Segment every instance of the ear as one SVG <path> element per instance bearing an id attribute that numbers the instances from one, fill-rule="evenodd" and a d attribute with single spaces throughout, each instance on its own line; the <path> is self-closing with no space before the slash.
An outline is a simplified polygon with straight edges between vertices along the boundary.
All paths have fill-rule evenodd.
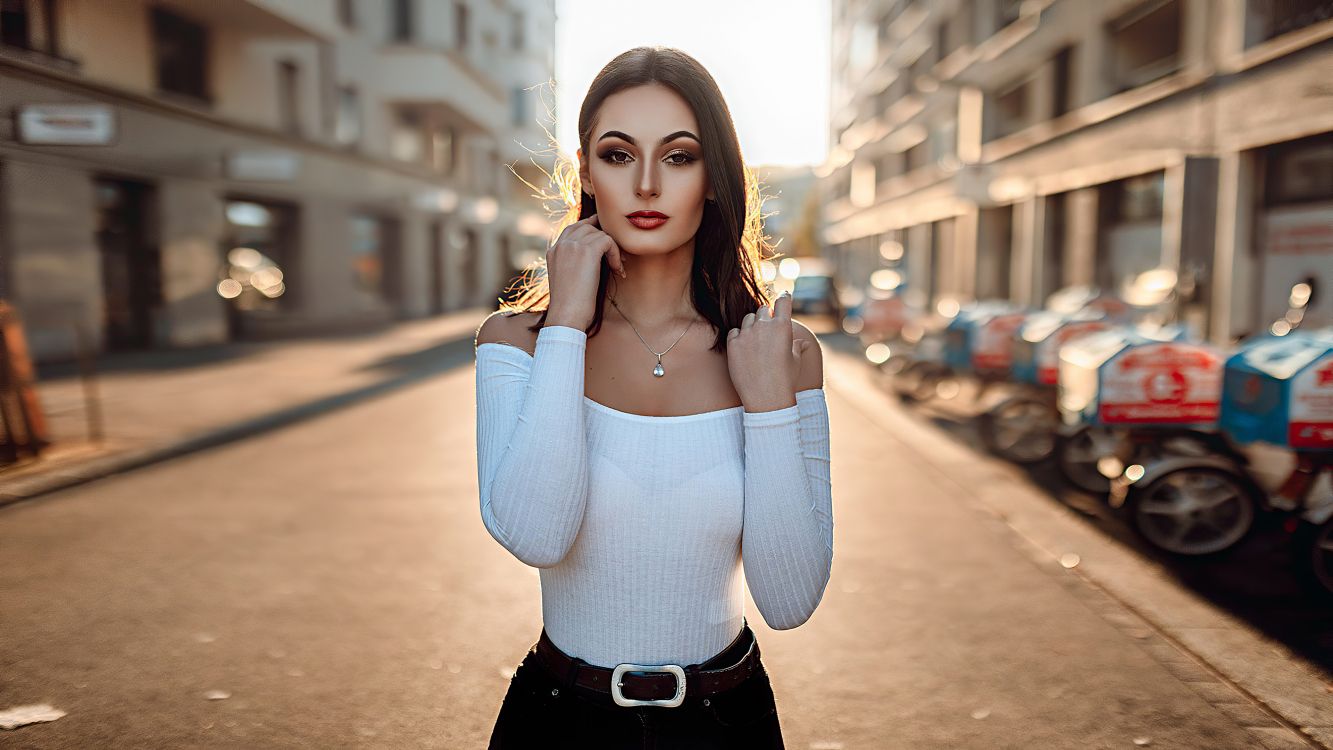
<path id="1" fill-rule="evenodd" d="M 583 151 L 579 148 L 576 152 L 579 163 L 579 175 L 581 190 L 586 193 L 595 197 L 595 193 L 590 179 L 588 163 L 585 160 Z"/>

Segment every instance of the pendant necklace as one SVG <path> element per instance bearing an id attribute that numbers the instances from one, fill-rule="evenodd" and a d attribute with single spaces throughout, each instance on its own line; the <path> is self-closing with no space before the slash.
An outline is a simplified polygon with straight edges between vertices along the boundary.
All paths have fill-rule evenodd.
<path id="1" fill-rule="evenodd" d="M 663 356 L 671 350 L 678 343 L 694 324 L 693 319 L 691 322 L 673 344 L 666 350 L 660 353 L 654 351 L 641 336 L 633 325 L 620 309 L 613 299 L 609 298 L 607 298 L 617 310 L 624 317 L 640 340 L 649 351 L 656 356 L 657 362 L 653 370 L 653 375 L 658 378 L 665 376 L 665 371 L 661 361 Z"/>

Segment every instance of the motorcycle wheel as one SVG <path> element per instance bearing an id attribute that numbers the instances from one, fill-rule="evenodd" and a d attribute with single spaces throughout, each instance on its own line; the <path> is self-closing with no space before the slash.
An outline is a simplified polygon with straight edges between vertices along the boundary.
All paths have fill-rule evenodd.
<path id="1" fill-rule="evenodd" d="M 937 363 L 925 361 L 918 361 L 910 364 L 895 377 L 893 387 L 900 400 L 907 402 L 924 402 L 935 397 L 938 383 L 950 373 L 947 369 Z"/>
<path id="2" fill-rule="evenodd" d="M 1261 497 L 1258 488 L 1240 474 L 1215 467 L 1191 467 L 1164 474 L 1141 489 L 1131 489 L 1125 504 L 1125 512 L 1134 531 L 1149 544 L 1171 554 L 1193 557 L 1214 555 L 1230 549 L 1246 537 L 1253 528 Z"/>
<path id="3" fill-rule="evenodd" d="M 1302 583 L 1313 595 L 1333 601 L 1333 518 L 1321 524 L 1303 523 L 1293 537 L 1294 550 L 1295 572 Z"/>
<path id="4" fill-rule="evenodd" d="M 1103 428 L 1083 427 L 1071 435 L 1057 439 L 1055 451 L 1060 474 L 1074 487 L 1092 494 L 1102 495 L 1110 491 L 1110 480 L 1098 471 L 1098 463 L 1101 458 L 1113 454 L 1120 440 L 1116 434 Z"/>
<path id="5" fill-rule="evenodd" d="M 1058 426 L 1058 420 L 1048 404 L 1039 400 L 1019 396 L 1004 400 L 978 417 L 978 429 L 983 442 L 992 453 L 1020 465 L 1030 465 L 1042 462 L 1051 456 L 1056 446 L 1055 430 Z"/>

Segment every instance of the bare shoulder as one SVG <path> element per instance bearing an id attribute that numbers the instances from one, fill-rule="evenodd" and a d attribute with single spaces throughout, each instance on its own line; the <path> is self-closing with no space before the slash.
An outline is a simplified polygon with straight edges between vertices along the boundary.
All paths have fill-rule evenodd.
<path id="1" fill-rule="evenodd" d="M 817 336 L 801 322 L 793 320 L 793 339 L 798 340 L 807 340 L 810 344 L 802 355 L 800 371 L 798 377 L 796 391 L 820 388 L 824 386 L 822 349 Z"/>
<path id="2" fill-rule="evenodd" d="M 530 355 L 534 355 L 537 334 L 529 329 L 540 317 L 540 313 L 496 311 L 487 317 L 477 329 L 473 347 L 486 343 L 507 344 L 521 349 Z"/>

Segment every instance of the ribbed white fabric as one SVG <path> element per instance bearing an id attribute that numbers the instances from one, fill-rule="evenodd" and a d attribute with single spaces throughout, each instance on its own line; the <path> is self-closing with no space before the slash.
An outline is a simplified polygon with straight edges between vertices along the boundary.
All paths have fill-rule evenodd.
<path id="1" fill-rule="evenodd" d="M 655 417 L 618 411 L 586 397 L 584 387 L 586 331 L 552 324 L 539 331 L 533 356 L 512 345 L 488 342 L 476 346 L 476 384 L 478 472 L 482 521 L 491 535 L 522 562 L 540 569 L 544 626 L 556 647 L 593 665 L 612 667 L 620 663 L 693 665 L 705 661 L 731 643 L 741 630 L 745 598 L 740 582 L 745 581 L 766 623 L 774 629 L 791 629 L 807 621 L 823 598 L 834 556 L 828 411 L 822 388 L 796 392 L 797 405 L 768 412 L 745 412 L 742 406 L 689 415 Z"/>

